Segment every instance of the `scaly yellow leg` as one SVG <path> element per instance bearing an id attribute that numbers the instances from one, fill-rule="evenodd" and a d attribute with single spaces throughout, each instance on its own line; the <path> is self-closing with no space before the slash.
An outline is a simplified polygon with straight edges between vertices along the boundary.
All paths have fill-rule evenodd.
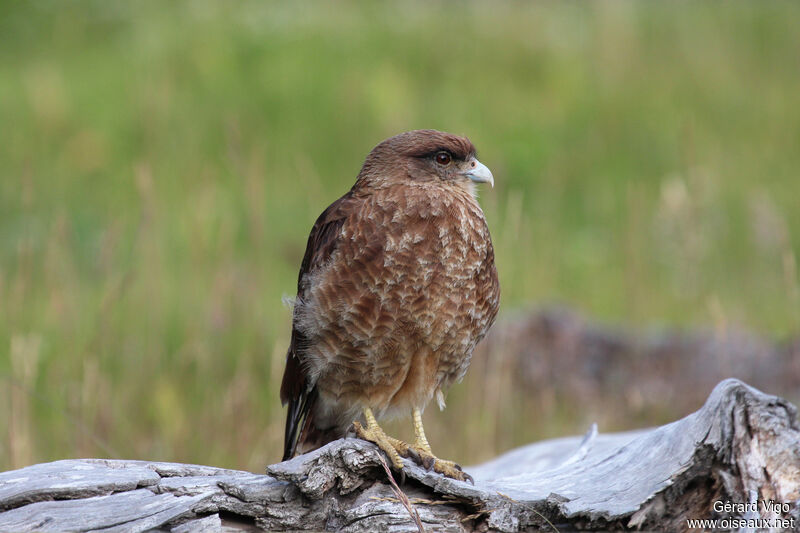
<path id="1" fill-rule="evenodd" d="M 432 450 L 427 440 L 424 430 L 422 419 L 421 411 L 416 407 L 412 409 L 412 416 L 415 435 L 415 446 L 433 456 Z"/>
<path id="2" fill-rule="evenodd" d="M 459 480 L 473 482 L 472 477 L 462 471 L 461 467 L 454 462 L 440 459 L 434 456 L 425 434 L 422 419 L 421 411 L 417 408 L 412 409 L 412 416 L 415 435 L 414 445 L 410 446 L 401 440 L 388 436 L 379 425 L 370 407 L 365 407 L 363 412 L 367 427 L 363 427 L 357 420 L 352 423 L 359 438 L 374 443 L 387 454 L 395 469 L 402 472 L 403 464 L 401 457 L 409 457 L 428 470 L 433 470 L 448 477 Z"/>
<path id="3" fill-rule="evenodd" d="M 427 469 L 431 469 L 448 477 L 459 480 L 474 483 L 472 477 L 465 473 L 456 462 L 439 459 L 433 453 L 424 431 L 421 412 L 418 408 L 412 408 L 412 416 L 415 434 L 415 441 L 414 445 L 410 447 L 418 456 L 417 462 Z"/>
<path id="4" fill-rule="evenodd" d="M 401 441 L 388 436 L 379 425 L 372 411 L 369 407 L 365 407 L 363 411 L 367 426 L 365 429 L 357 420 L 353 422 L 356 434 L 359 438 L 372 442 L 385 452 L 391 461 L 394 468 L 398 470 L 402 470 L 403 464 L 399 451 L 401 450 L 407 453 L 407 445 Z"/>

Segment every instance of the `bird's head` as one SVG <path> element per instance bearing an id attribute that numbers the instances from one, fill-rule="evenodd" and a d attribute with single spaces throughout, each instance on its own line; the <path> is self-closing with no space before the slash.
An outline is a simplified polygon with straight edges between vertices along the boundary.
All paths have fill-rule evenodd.
<path id="1" fill-rule="evenodd" d="M 358 178 L 358 183 L 379 187 L 409 180 L 417 182 L 444 182 L 472 190 L 474 183 L 489 183 L 493 188 L 494 180 L 491 171 L 477 159 L 475 148 L 468 138 L 434 130 L 416 130 L 403 133 L 385 140 L 376 146 L 367 157 Z"/>

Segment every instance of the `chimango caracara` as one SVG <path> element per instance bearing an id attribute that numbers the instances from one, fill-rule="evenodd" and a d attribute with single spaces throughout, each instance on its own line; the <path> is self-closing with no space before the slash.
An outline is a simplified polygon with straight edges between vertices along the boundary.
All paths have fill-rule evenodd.
<path id="1" fill-rule="evenodd" d="M 375 443 L 388 455 L 396 469 L 402 469 L 401 456 L 409 457 L 436 471 L 458 480 L 468 479 L 457 464 L 434 457 L 423 430 L 422 411 L 433 398 L 444 408 L 444 390 L 464 376 L 474 349 L 496 319 L 499 302 L 499 285 L 490 235 L 483 213 L 476 200 L 475 183 L 493 183 L 492 172 L 477 159 L 474 146 L 467 138 L 432 130 L 419 130 L 399 134 L 380 143 L 368 155 L 352 189 L 325 210 L 313 226 L 300 270 L 290 345 L 280 393 L 283 404 L 289 403 L 286 425 L 284 460 L 344 436 L 351 425 L 359 437 Z M 412 415 L 416 438 L 411 446 L 385 434 L 376 419 L 408 413 Z"/>

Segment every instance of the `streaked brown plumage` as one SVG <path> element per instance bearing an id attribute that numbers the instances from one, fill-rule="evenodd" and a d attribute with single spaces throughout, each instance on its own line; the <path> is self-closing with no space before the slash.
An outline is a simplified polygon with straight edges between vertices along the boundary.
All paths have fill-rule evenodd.
<path id="1" fill-rule="evenodd" d="M 370 152 L 352 189 L 322 212 L 312 229 L 300 270 L 291 339 L 281 390 L 281 402 L 289 404 L 286 426 L 284 460 L 341 437 L 367 407 L 379 418 L 423 409 L 435 395 L 443 408 L 442 391 L 465 375 L 474 348 L 493 323 L 499 306 L 499 287 L 489 230 L 474 193 L 474 182 L 493 182 L 492 174 L 475 157 L 475 149 L 468 139 L 430 129 L 403 133 L 382 142 Z"/>

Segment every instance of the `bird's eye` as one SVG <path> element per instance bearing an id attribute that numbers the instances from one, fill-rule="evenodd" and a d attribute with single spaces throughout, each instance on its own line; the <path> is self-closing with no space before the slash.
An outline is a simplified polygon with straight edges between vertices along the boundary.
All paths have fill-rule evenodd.
<path id="1" fill-rule="evenodd" d="M 435 157 L 436 162 L 441 165 L 444 166 L 448 165 L 451 161 L 451 155 L 447 152 L 444 151 L 437 153 Z"/>

